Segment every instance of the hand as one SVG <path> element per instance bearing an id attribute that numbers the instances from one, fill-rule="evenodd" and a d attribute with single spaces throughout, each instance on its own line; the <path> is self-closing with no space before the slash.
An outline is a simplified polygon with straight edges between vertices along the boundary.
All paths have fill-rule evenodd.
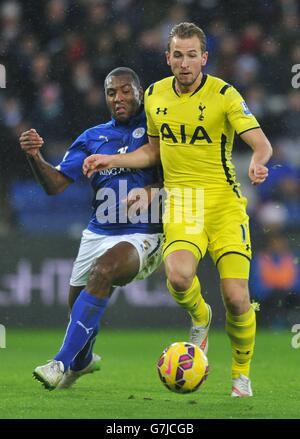
<path id="1" fill-rule="evenodd" d="M 258 185 L 264 182 L 268 176 L 268 168 L 263 165 L 259 164 L 256 164 L 251 162 L 249 169 L 249 174 L 248 174 L 252 184 L 254 185 Z"/>
<path id="2" fill-rule="evenodd" d="M 19 140 L 22 150 L 27 154 L 33 156 L 37 155 L 41 147 L 43 146 L 44 142 L 43 138 L 39 135 L 35 129 L 30 129 L 30 130 L 23 132 L 20 137 Z"/>
<path id="3" fill-rule="evenodd" d="M 143 188 L 135 188 L 130 191 L 127 196 L 127 198 L 123 199 L 122 202 L 127 204 L 127 209 L 129 210 L 132 206 L 135 211 L 137 211 L 144 212 L 148 210 L 148 208 L 152 201 L 155 195 L 159 190 L 158 188 L 151 188 L 151 186 L 147 186 Z"/>
<path id="4" fill-rule="evenodd" d="M 105 169 L 108 169 L 112 167 L 112 156 L 110 155 L 94 154 L 85 159 L 83 165 L 83 172 L 87 177 L 91 177 L 95 172 Z"/>

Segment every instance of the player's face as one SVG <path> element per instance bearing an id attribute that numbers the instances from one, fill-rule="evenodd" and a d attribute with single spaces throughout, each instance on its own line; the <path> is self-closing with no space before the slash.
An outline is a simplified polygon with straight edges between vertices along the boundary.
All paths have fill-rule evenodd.
<path id="1" fill-rule="evenodd" d="M 137 87 L 130 75 L 123 75 L 119 76 L 111 76 L 107 78 L 106 83 L 105 91 L 106 95 L 106 99 L 107 105 L 112 115 L 117 121 L 125 123 L 133 116 L 136 114 L 141 104 L 142 96 L 142 90 Z"/>
<path id="2" fill-rule="evenodd" d="M 176 36 L 172 38 L 170 45 L 170 51 L 166 52 L 167 62 L 170 66 L 179 87 L 184 92 L 193 91 L 197 88 L 201 81 L 202 75 L 201 76 L 202 67 L 206 64 L 208 56 L 208 52 L 202 52 L 199 38 L 196 36 L 189 38 L 181 39 Z"/>

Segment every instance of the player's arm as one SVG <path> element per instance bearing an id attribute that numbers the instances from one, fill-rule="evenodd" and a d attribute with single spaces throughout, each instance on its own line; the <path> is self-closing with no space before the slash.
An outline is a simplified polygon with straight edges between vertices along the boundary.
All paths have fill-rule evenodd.
<path id="1" fill-rule="evenodd" d="M 271 157 L 272 155 L 272 147 L 269 141 L 260 127 L 246 131 L 239 136 L 252 148 L 253 152 L 249 168 L 249 172 L 248 174 L 252 184 L 257 185 L 263 183 L 266 179 L 268 175 L 268 168 L 265 166 Z"/>
<path id="2" fill-rule="evenodd" d="M 44 189 L 48 195 L 53 195 L 64 191 L 72 182 L 72 180 L 60 172 L 53 166 L 44 160 L 39 149 L 43 146 L 44 142 L 41 136 L 33 129 L 30 130 L 22 133 L 19 139 L 20 144 L 22 149 L 25 153 L 30 166 L 37 181 Z"/>
<path id="3" fill-rule="evenodd" d="M 125 168 L 140 169 L 150 167 L 160 163 L 160 159 L 159 138 L 149 137 L 149 142 L 131 153 L 110 155 L 93 154 L 85 159 L 83 165 L 83 173 L 89 177 L 91 177 L 94 173 L 103 169 L 116 168 Z"/>
<path id="4" fill-rule="evenodd" d="M 233 87 L 228 85 L 228 84 L 219 91 L 224 97 L 224 109 L 230 123 L 243 140 L 252 148 L 253 152 L 248 174 L 252 184 L 256 185 L 264 182 L 268 175 L 268 170 L 265 165 L 272 155 L 272 148 L 267 138 L 261 129 L 258 122 L 249 109 L 239 92 Z"/>

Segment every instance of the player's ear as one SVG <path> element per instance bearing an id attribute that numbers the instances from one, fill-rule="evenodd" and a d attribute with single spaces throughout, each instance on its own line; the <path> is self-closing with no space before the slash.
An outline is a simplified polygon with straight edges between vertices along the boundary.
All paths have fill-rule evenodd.
<path id="1" fill-rule="evenodd" d="M 143 101 L 144 93 L 144 91 L 142 87 L 139 87 L 139 95 L 141 102 Z"/>
<path id="2" fill-rule="evenodd" d="M 203 67 L 204 66 L 207 64 L 208 57 L 208 53 L 207 51 L 203 53 L 202 55 L 202 59 L 201 63 Z"/>
<path id="3" fill-rule="evenodd" d="M 170 54 L 167 50 L 165 53 L 166 57 L 166 61 L 169 66 L 170 64 Z"/>

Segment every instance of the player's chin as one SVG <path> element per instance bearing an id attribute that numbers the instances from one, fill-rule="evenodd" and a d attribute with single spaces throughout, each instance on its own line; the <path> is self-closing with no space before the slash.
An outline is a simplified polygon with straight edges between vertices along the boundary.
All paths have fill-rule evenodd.
<path id="1" fill-rule="evenodd" d="M 117 122 L 122 123 L 126 123 L 130 120 L 130 116 L 129 114 L 124 112 L 124 113 L 119 114 L 115 114 L 114 116 L 117 121 Z"/>
<path id="2" fill-rule="evenodd" d="M 187 74 L 178 74 L 176 77 L 177 81 L 182 85 L 188 86 L 193 84 L 194 83 L 196 79 L 193 74 L 189 73 Z"/>
<path id="3" fill-rule="evenodd" d="M 192 81 L 191 78 L 185 78 L 180 77 L 180 79 L 178 79 L 179 84 L 182 86 L 187 86 L 185 87 L 193 85 L 194 81 L 195 82 L 194 78 Z"/>

